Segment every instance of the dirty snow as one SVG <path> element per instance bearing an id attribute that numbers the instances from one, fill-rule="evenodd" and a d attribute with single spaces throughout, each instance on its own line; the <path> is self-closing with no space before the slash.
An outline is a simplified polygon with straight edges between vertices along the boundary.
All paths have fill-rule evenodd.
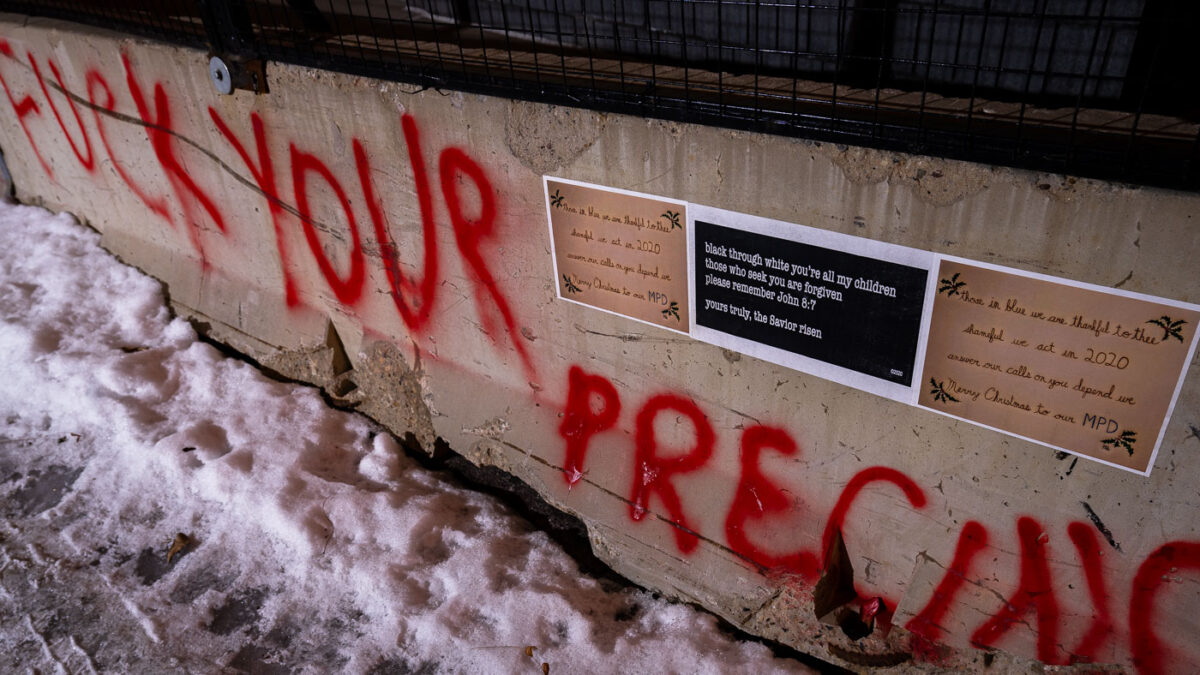
<path id="1" fill-rule="evenodd" d="M 408 672 L 531 673 L 548 672 L 631 673 L 797 672 L 801 665 L 774 657 L 761 644 L 737 642 L 719 631 L 711 615 L 582 575 L 562 549 L 490 497 L 464 489 L 407 459 L 390 435 L 361 417 L 328 408 L 314 389 L 274 381 L 199 341 L 188 322 L 170 316 L 158 284 L 100 249 L 98 236 L 68 218 L 29 207 L 0 205 L 0 588 L 0 672 Z"/>

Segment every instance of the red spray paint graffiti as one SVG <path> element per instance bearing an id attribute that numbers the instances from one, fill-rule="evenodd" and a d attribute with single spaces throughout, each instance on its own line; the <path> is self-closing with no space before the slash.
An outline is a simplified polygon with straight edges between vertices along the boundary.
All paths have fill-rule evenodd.
<path id="1" fill-rule="evenodd" d="M 162 83 L 155 83 L 153 92 L 155 113 L 152 117 L 148 104 L 136 77 L 128 55 L 121 54 L 126 76 L 126 82 L 140 118 L 146 126 L 146 132 L 154 153 L 167 178 L 183 210 L 192 243 L 202 260 L 206 260 L 200 233 L 201 226 L 192 206 L 192 200 L 198 201 L 221 233 L 227 231 L 224 219 L 212 198 L 199 187 L 176 153 L 174 144 L 175 132 L 172 126 L 170 103 Z"/>
<path id="2" fill-rule="evenodd" d="M 253 159 L 234 131 L 210 108 L 213 123 L 243 161 L 271 208 L 289 305 L 299 302 L 287 255 L 284 219 L 297 212 L 308 247 L 338 300 L 349 305 L 365 296 L 366 255 L 350 201 L 334 175 L 317 154 L 293 149 L 289 154 L 297 204 L 294 212 L 280 198 L 265 122 L 256 113 L 249 116 L 257 157 Z M 1076 647 L 1068 652 L 1057 643 L 1065 617 L 1051 574 L 1048 536 L 1038 521 L 1024 516 L 1015 523 L 1021 553 L 1018 583 L 1008 600 L 970 634 L 979 647 L 994 646 L 1033 612 L 1038 658 L 1050 663 L 1108 661 L 1104 649 L 1122 635 L 1114 617 L 1099 538 L 1086 522 L 1071 522 L 1066 530 L 1077 554 L 1093 609 Z M 682 553 L 694 552 L 702 539 L 713 542 L 695 527 L 675 479 L 705 469 L 716 449 L 716 433 L 704 412 L 691 398 L 663 391 L 646 399 L 634 417 L 633 483 L 630 517 L 643 521 L 656 494 L 672 526 L 675 546 Z M 527 375 L 534 378 L 534 364 L 518 334 L 516 314 L 487 259 L 485 247 L 497 237 L 498 197 L 485 169 L 461 148 L 449 147 L 439 153 L 438 173 L 458 251 L 475 284 L 476 310 L 490 334 L 501 323 Z M 786 428 L 755 426 L 741 433 L 741 469 L 724 522 L 724 535 L 730 549 L 764 569 L 791 571 L 810 581 L 818 571 L 819 552 L 801 551 L 780 555 L 764 551 L 744 532 L 748 523 L 793 513 L 803 502 L 795 491 L 777 483 L 760 465 L 767 448 L 788 458 L 800 452 Z M 405 277 L 373 179 L 367 150 L 359 139 L 353 139 L 355 165 L 379 250 L 396 310 L 412 331 L 429 325 L 441 275 L 433 197 L 416 119 L 406 113 L 401 119 L 421 215 L 424 274 L 418 279 Z M 1145 673 L 1172 671 L 1180 658 L 1162 638 L 1154 609 L 1180 571 L 1200 572 L 1200 542 L 1175 541 L 1158 548 L 1140 566 L 1129 595 L 1128 636 L 1134 664 Z M 180 155 L 165 87 L 155 82 L 150 105 L 128 58 L 124 56 L 125 82 L 152 149 L 189 223 L 189 236 L 200 251 L 198 214 L 207 216 L 221 233 L 226 224 L 215 203 L 190 175 Z M 622 404 L 616 388 L 603 376 L 572 367 L 568 376 L 568 392 L 559 431 L 565 442 L 564 477 L 570 487 L 583 480 L 588 447 L 603 432 L 617 429 Z M 988 531 L 976 521 L 963 524 L 952 562 L 925 607 L 908 622 L 915 657 L 935 659 L 957 596 L 972 580 L 971 567 L 989 544 Z M 314 172 L 328 183 L 345 214 L 350 235 L 349 270 L 342 276 L 325 254 L 312 222 L 308 185 Z M 835 503 L 823 528 L 822 551 L 828 547 L 832 532 L 842 529 L 854 502 L 869 483 L 888 482 L 899 488 L 913 509 L 926 506 L 925 492 L 904 473 L 887 467 L 871 467 L 852 477 Z M 132 180 L 115 157 L 105 130 L 105 112 L 117 117 L 115 94 L 104 77 L 94 69 L 86 72 L 87 94 L 102 147 L 122 181 L 157 216 L 172 222 L 165 196 L 154 197 Z M 87 127 L 70 95 L 65 97 L 78 126 L 78 138 L 69 128 L 33 53 L 26 55 L 59 130 L 82 166 L 94 174 L 98 165 Z M 51 167 L 39 150 L 33 132 L 51 128 L 33 94 L 15 94 L 1 74 L 0 82 L 39 163 L 52 179 Z M 655 421 L 672 412 L 694 429 L 694 440 L 682 455 L 667 456 L 655 431 Z M 55 61 L 46 60 L 53 82 L 67 90 Z M 19 64 L 9 43 L 0 37 L 0 54 Z M 29 126 L 34 118 L 43 118 L 44 124 Z"/>
<path id="3" fill-rule="evenodd" d="M 249 115 L 258 160 L 214 108 L 208 107 L 209 117 L 243 162 L 269 206 L 282 269 L 285 301 L 290 308 L 300 304 L 300 293 L 293 274 L 284 221 L 288 211 L 298 217 L 309 250 L 338 301 L 352 306 L 364 297 L 367 277 L 364 245 L 353 208 L 340 182 L 317 154 L 300 150 L 293 142 L 289 156 L 297 205 L 293 210 L 282 201 L 269 147 L 267 126 L 257 112 Z M 475 285 L 476 308 L 486 333 L 496 342 L 496 323 L 502 324 L 529 383 L 539 389 L 536 366 L 521 339 L 515 314 L 487 259 L 486 248 L 496 234 L 498 195 L 485 170 L 464 150 L 450 146 L 439 153 L 438 173 L 459 253 Z M 408 148 L 422 220 L 424 274 L 417 280 L 408 278 L 401 270 L 398 249 L 388 233 L 388 223 L 371 175 L 371 163 L 361 139 L 352 139 L 356 169 L 394 304 L 407 328 L 420 333 L 431 322 L 441 275 L 432 192 L 416 119 L 405 113 L 400 122 Z M 184 163 L 177 142 L 182 138 L 174 128 L 168 92 L 161 82 L 154 82 L 148 98 L 128 54 L 120 55 L 130 98 L 155 156 L 182 211 L 189 240 L 206 268 L 210 265 L 202 236 L 204 215 L 223 234 L 227 234 L 226 221 L 215 200 L 199 185 Z M 152 212 L 174 226 L 166 197 L 153 196 L 133 179 L 115 155 L 106 130 L 104 117 L 130 119 L 117 111 L 115 93 L 104 76 L 94 68 L 86 72 L 87 96 L 101 144 L 119 177 Z M 327 182 L 342 208 L 350 235 L 348 271 L 340 276 L 322 246 L 313 220 L 308 185 L 312 172 Z M 80 162 L 91 171 L 97 166 L 88 131 L 69 92 L 65 95 L 81 132 L 78 143 L 68 131 L 32 52 L 28 60 L 62 132 Z M 52 168 L 43 158 L 26 118 L 40 116 L 42 109 L 31 93 L 17 100 L 1 75 L 1 83 L 33 150 L 47 175 L 53 178 Z M 467 190 L 478 194 L 478 215 L 468 214 Z M 50 71 L 60 88 L 67 92 L 56 63 L 49 59 Z M 10 43 L 0 37 L 0 53 L 17 62 Z"/>
<path id="4" fill-rule="evenodd" d="M 1095 609 L 1091 625 L 1081 639 L 1077 647 L 1071 650 L 1070 663 L 1089 663 L 1104 661 L 1098 657 L 1100 648 L 1110 643 L 1114 631 L 1110 608 L 1109 594 L 1101 565 L 1101 554 L 1100 541 L 1093 526 L 1079 520 L 1068 525 L 1068 534 L 1075 546 L 1084 569 L 1088 591 Z"/>
<path id="5" fill-rule="evenodd" d="M 973 645 L 990 649 L 1015 627 L 1031 625 L 1022 619 L 1033 611 L 1038 659 L 1048 663 L 1088 663 L 1102 660 L 1101 651 L 1117 634 L 1110 608 L 1111 602 L 1101 563 L 1101 542 L 1092 527 L 1081 521 L 1070 523 L 1067 530 L 1079 558 L 1094 610 L 1075 650 L 1063 650 L 1058 640 L 1064 617 L 1050 571 L 1049 536 L 1035 519 L 1023 516 L 1017 520 L 1017 540 L 1021 549 L 1018 585 L 1008 600 L 970 634 Z M 675 534 L 676 548 L 685 555 L 694 552 L 704 535 L 687 518 L 682 496 L 671 480 L 674 475 L 698 471 L 708 462 L 718 441 L 705 413 L 692 400 L 666 393 L 651 396 L 636 413 L 635 423 L 634 482 L 630 516 L 640 522 L 649 511 L 649 495 L 657 491 Z M 741 440 L 741 471 L 725 520 L 725 538 L 731 551 L 747 560 L 763 573 L 791 572 L 811 583 L 818 570 L 818 555 L 804 551 L 779 556 L 762 550 L 744 533 L 747 522 L 796 511 L 801 501 L 771 479 L 760 467 L 762 452 L 768 448 L 788 458 L 799 452 L 789 432 L 779 427 L 755 426 L 744 430 Z M 971 569 L 989 543 L 987 528 L 975 520 L 962 525 L 954 556 L 928 602 L 906 623 L 914 659 L 938 662 L 948 653 L 938 645 L 946 633 L 946 621 L 956 610 L 955 598 L 970 584 L 979 584 Z M 570 486 L 582 479 L 587 448 L 596 434 L 616 427 L 622 403 L 615 387 L 605 378 L 573 365 L 569 372 L 567 401 L 559 431 L 566 444 L 565 473 Z M 1130 641 L 1138 667 L 1147 672 L 1162 672 L 1162 649 L 1154 630 L 1152 611 L 1156 591 L 1175 568 L 1200 569 L 1200 544 L 1177 542 L 1158 551 L 1141 567 L 1132 597 Z M 823 529 L 822 550 L 827 550 L 835 532 L 843 529 L 852 505 L 867 486 L 878 481 L 896 485 L 913 508 L 920 509 L 928 503 L 924 490 L 902 472 L 889 467 L 870 467 L 853 476 L 835 502 Z M 695 446 L 687 452 L 668 460 L 660 459 L 654 419 L 672 410 L 695 427 Z"/>
<path id="6" fill-rule="evenodd" d="M 482 255 L 482 243 L 493 235 L 497 210 L 497 196 L 485 171 L 460 148 L 450 147 L 442 151 L 439 164 L 442 191 L 447 204 L 459 251 L 481 286 L 476 288 L 476 304 L 479 315 L 489 333 L 496 332 L 489 326 L 491 308 L 488 304 L 488 296 L 500 317 L 530 381 L 535 383 L 538 378 L 530 356 L 519 338 L 515 317 Z M 460 189 L 460 178 L 468 178 L 474 185 L 480 198 L 480 212 L 477 218 L 467 217 Z"/>
<path id="7" fill-rule="evenodd" d="M 784 571 L 799 575 L 810 581 L 816 577 L 819 566 L 816 556 L 809 552 L 800 552 L 784 555 L 773 555 L 763 551 L 749 540 L 744 531 L 747 521 L 760 519 L 796 508 L 781 489 L 772 483 L 759 467 L 759 459 L 763 449 L 770 448 L 789 458 L 797 453 L 796 443 L 786 431 L 775 427 L 755 426 L 743 431 L 741 443 L 741 473 L 733 502 L 725 522 L 725 533 L 728 544 L 734 551 L 763 568 Z"/>
<path id="8" fill-rule="evenodd" d="M 150 197 L 146 190 L 136 183 L 124 168 L 124 163 L 115 156 L 106 133 L 100 109 L 106 110 L 110 113 L 115 112 L 115 99 L 111 89 L 104 77 L 94 69 L 89 69 L 86 74 L 88 100 L 93 107 L 93 114 L 97 130 L 103 147 L 118 175 L 130 189 L 151 211 L 169 223 L 172 222 L 165 197 Z M 95 95 L 97 87 L 102 87 L 105 95 L 105 101 L 99 104 Z"/>
<path id="9" fill-rule="evenodd" d="M 694 472 L 702 467 L 712 455 L 715 437 L 711 424 L 695 403 L 689 399 L 669 394 L 662 394 L 653 397 L 643 405 L 636 418 L 636 448 L 630 510 L 631 517 L 637 522 L 647 514 L 650 494 L 657 493 L 675 527 L 674 534 L 678 549 L 685 554 L 693 552 L 698 545 L 698 539 L 683 510 L 680 497 L 670 478 L 678 474 Z M 654 425 L 659 413 L 674 411 L 690 421 L 695 431 L 695 446 L 683 455 L 667 458 L 659 457 L 659 445 Z"/>
<path id="10" fill-rule="evenodd" d="M 1159 592 L 1165 585 L 1177 581 L 1173 576 L 1182 570 L 1200 572 L 1200 542 L 1173 541 L 1165 544 L 1149 555 L 1136 574 L 1133 583 L 1132 599 L 1129 613 L 1130 637 L 1134 663 L 1141 672 L 1157 675 L 1168 671 L 1165 666 L 1168 649 L 1157 633 L 1154 611 Z"/>
<path id="11" fill-rule="evenodd" d="M 355 139 L 354 150 L 360 181 L 373 224 L 375 237 L 380 246 L 381 256 L 394 304 L 409 331 L 420 332 L 432 317 L 439 272 L 438 249 L 432 196 L 416 120 L 410 114 L 403 114 L 401 123 L 408 150 L 421 216 L 424 247 L 424 272 L 419 284 L 407 278 L 400 268 L 399 253 L 387 229 L 388 224 L 380 201 L 376 195 L 371 177 L 371 165 L 360 141 Z"/>
<path id="12" fill-rule="evenodd" d="M 929 603 L 904 626 L 913 634 L 912 646 L 915 656 L 923 660 L 936 661 L 939 657 L 936 646 L 944 632 L 941 624 L 951 611 L 951 602 L 968 580 L 972 561 L 988 545 L 988 535 L 983 525 L 975 521 L 967 521 L 962 528 L 953 558 L 946 574 L 935 589 Z"/>
<path id="13" fill-rule="evenodd" d="M 49 92 L 37 62 L 32 53 L 27 53 L 29 62 L 38 81 L 42 92 L 64 136 L 81 165 L 89 172 L 94 171 L 95 165 L 91 142 L 73 99 L 69 95 L 65 97 L 79 129 L 83 146 L 86 151 L 86 156 L 82 153 L 66 127 L 58 110 Z M 55 62 L 51 59 L 48 64 L 52 74 L 61 90 L 67 91 Z"/>
<path id="14" fill-rule="evenodd" d="M 923 491 L 908 476 L 890 467 L 876 466 L 859 471 L 846 485 L 831 511 L 822 535 L 821 561 L 827 561 L 835 532 L 843 532 L 847 514 L 851 506 L 864 488 L 875 482 L 891 483 L 900 488 L 907 500 L 914 509 L 924 508 L 927 500 Z M 892 598 L 877 597 L 883 622 L 890 625 L 892 611 L 897 605 Z M 863 592 L 856 584 L 856 591 L 863 602 L 870 593 Z"/>
<path id="15" fill-rule="evenodd" d="M 889 482 L 900 488 L 911 505 L 918 510 L 926 505 L 926 497 L 923 491 L 907 476 L 901 472 L 888 467 L 877 466 L 865 469 L 857 474 L 849 481 L 839 497 L 830 515 L 822 536 L 822 550 L 821 559 L 824 560 L 828 555 L 835 531 L 842 531 L 849 508 L 862 490 L 872 482 Z"/>
<path id="16" fill-rule="evenodd" d="M 258 188 L 267 201 L 275 236 L 276 245 L 280 260 L 285 294 L 285 302 L 288 307 L 296 307 L 299 303 L 299 297 L 289 264 L 289 254 L 283 229 L 284 204 L 279 195 L 275 175 L 274 165 L 270 153 L 264 125 L 260 115 L 252 112 L 250 117 L 258 160 L 257 164 L 251 157 L 245 147 L 213 107 L 209 107 L 208 111 L 211 119 L 225 138 L 234 148 L 250 173 Z"/>
<path id="17" fill-rule="evenodd" d="M 1039 660 L 1049 664 L 1061 664 L 1058 645 L 1059 607 L 1051 582 L 1046 550 L 1048 538 L 1038 521 L 1028 517 L 1021 517 L 1017 523 L 1019 540 L 1021 545 L 1021 564 L 1019 585 L 1016 591 L 997 613 L 973 632 L 970 638 L 972 644 L 979 647 L 991 647 L 1019 621 L 1031 607 L 1036 611 L 1037 652 Z"/>
<path id="18" fill-rule="evenodd" d="M 5 78 L 0 73 L 0 86 L 4 89 L 6 96 L 12 107 L 20 125 L 29 142 L 34 154 L 49 179 L 54 180 L 54 175 L 52 169 L 43 156 L 34 138 L 29 129 L 26 118 L 32 115 L 41 115 L 40 108 L 32 96 L 27 94 L 18 102 L 14 97 Z M 10 44 L 6 39 L 0 38 L 0 54 L 14 61 L 16 58 Z"/>
<path id="19" fill-rule="evenodd" d="M 569 374 L 568 398 L 559 432 L 567 444 L 564 465 L 564 477 L 569 485 L 575 485 L 582 477 L 587 448 L 594 435 L 614 426 L 618 418 L 621 405 L 615 387 L 603 377 L 586 373 L 576 365 L 571 367 Z M 602 406 L 598 412 L 593 412 L 592 396 L 600 397 Z"/>
<path id="20" fill-rule="evenodd" d="M 352 208 L 341 185 L 322 161 L 314 155 L 299 150 L 293 143 L 289 148 L 296 203 L 305 238 L 322 274 L 340 302 L 346 305 L 354 305 L 363 294 L 365 277 L 365 262 L 356 219 Z M 325 180 L 333 191 L 346 216 L 350 236 L 349 271 L 345 278 L 339 276 L 324 251 L 313 222 L 306 180 L 308 172 L 313 172 Z"/>

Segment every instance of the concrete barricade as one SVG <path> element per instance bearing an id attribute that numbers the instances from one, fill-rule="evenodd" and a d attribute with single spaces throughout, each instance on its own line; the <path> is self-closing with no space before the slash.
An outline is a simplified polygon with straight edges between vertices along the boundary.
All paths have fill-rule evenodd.
<path id="1" fill-rule="evenodd" d="M 639 584 L 705 607 L 748 631 L 856 669 L 897 665 L 981 669 L 994 663 L 1114 664 L 1147 672 L 1183 672 L 1200 668 L 1200 521 L 1197 517 L 1200 379 L 1191 365 L 1150 476 L 1140 476 L 701 342 L 683 335 L 558 299 L 542 178 L 549 175 L 646 193 L 1073 280 L 1199 303 L 1200 198 L 1191 195 L 416 87 L 270 63 L 268 95 L 216 92 L 203 53 L 65 24 L 0 17 L 0 74 L 6 94 L 0 141 L 19 199 L 71 212 L 99 231 L 112 252 L 163 281 L 174 307 L 220 340 L 276 371 L 324 387 L 333 398 L 430 447 L 439 436 L 472 461 L 512 473 L 587 525 L 596 555 Z M 864 638 L 848 627 L 877 598 L 884 607 Z M 837 580 L 821 571 L 836 562 L 850 595 L 837 600 Z M 822 622 L 813 602 L 832 609 Z"/>

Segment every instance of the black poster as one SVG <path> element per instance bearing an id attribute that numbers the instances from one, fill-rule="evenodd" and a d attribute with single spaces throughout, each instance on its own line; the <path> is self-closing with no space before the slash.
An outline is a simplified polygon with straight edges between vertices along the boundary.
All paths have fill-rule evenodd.
<path id="1" fill-rule="evenodd" d="M 698 325 L 905 386 L 911 386 L 927 277 L 927 270 L 695 220 L 695 317 Z"/>

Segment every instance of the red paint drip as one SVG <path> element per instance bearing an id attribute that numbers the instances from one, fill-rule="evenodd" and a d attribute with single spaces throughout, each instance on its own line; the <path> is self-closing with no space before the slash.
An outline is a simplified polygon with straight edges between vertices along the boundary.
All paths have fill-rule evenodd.
<path id="1" fill-rule="evenodd" d="M 162 196 L 151 198 L 146 191 L 133 180 L 124 169 L 124 163 L 116 158 L 106 135 L 101 114 L 97 108 L 101 108 L 110 112 L 115 112 L 115 100 L 112 91 L 104 77 L 96 69 L 91 69 L 86 74 L 88 98 L 93 107 L 93 113 L 102 145 L 118 175 L 138 198 L 154 213 L 170 224 L 172 220 L 167 207 L 167 200 Z M 102 87 L 107 100 L 103 103 L 97 103 L 95 92 L 97 86 Z"/>
<path id="2" fill-rule="evenodd" d="M 1136 573 L 1132 588 L 1129 619 L 1130 625 L 1130 638 L 1134 665 L 1143 673 L 1157 675 L 1170 671 L 1164 665 L 1167 648 L 1157 634 L 1154 616 L 1154 606 L 1159 592 L 1181 569 L 1200 573 L 1200 542 L 1174 541 L 1163 545 L 1148 556 Z"/>
<path id="3" fill-rule="evenodd" d="M 420 140 L 419 130 L 413 117 L 404 113 L 401 123 L 412 168 L 421 215 L 424 246 L 424 275 L 418 283 L 406 278 L 400 267 L 398 251 L 387 230 L 388 223 L 370 177 L 371 169 L 367 155 L 358 139 L 354 139 L 354 149 L 360 182 L 374 227 L 374 234 L 380 246 L 381 257 L 394 303 L 403 321 L 410 331 L 419 331 L 429 322 L 435 302 L 439 269 L 436 229 L 433 207 L 433 200 Z"/>
<path id="4" fill-rule="evenodd" d="M 741 473 L 734 499 L 725 522 L 726 539 L 731 549 L 763 568 L 799 574 L 811 582 L 816 576 L 820 564 L 811 552 L 799 552 L 783 555 L 773 555 L 764 551 L 749 540 L 744 531 L 745 522 L 764 518 L 770 514 L 784 512 L 793 507 L 784 492 L 769 481 L 758 466 L 762 450 L 770 448 L 789 458 L 797 453 L 797 446 L 791 436 L 782 429 L 764 426 L 754 426 L 744 430 L 741 440 Z"/>
<path id="5" fill-rule="evenodd" d="M 27 125 L 26 118 L 30 115 L 41 115 L 40 108 L 31 95 L 27 95 L 18 102 L 14 97 L 4 77 L 0 73 L 0 86 L 4 89 L 6 96 L 12 107 L 36 157 L 48 178 L 55 181 L 52 169 L 43 156 Z M 5 56 L 15 61 L 14 53 L 8 41 L 0 37 L 0 54 Z"/>
<path id="6" fill-rule="evenodd" d="M 689 524 L 683 511 L 681 501 L 670 477 L 677 474 L 693 472 L 703 467 L 712 454 L 715 441 L 715 433 L 708 419 L 692 400 L 672 394 L 661 394 L 653 397 L 641 408 L 636 419 L 636 449 L 630 512 L 633 521 L 640 521 L 647 512 L 650 495 L 657 492 L 675 526 L 674 534 L 678 549 L 684 554 L 693 552 L 698 545 L 695 529 Z M 666 459 L 658 457 L 658 444 L 654 429 L 656 416 L 665 411 L 674 411 L 691 420 L 695 429 L 696 439 L 694 448 L 686 454 Z"/>
<path id="7" fill-rule="evenodd" d="M 94 171 L 95 165 L 91 143 L 74 101 L 68 94 L 64 95 L 79 128 L 83 144 L 86 151 L 86 157 L 80 150 L 75 141 L 67 130 L 60 114 L 51 97 L 42 74 L 32 53 L 27 51 L 27 56 L 41 89 L 64 136 L 81 165 L 90 173 Z M 51 72 L 63 93 L 67 91 L 59 71 L 53 60 L 49 58 L 48 62 Z"/>
<path id="8" fill-rule="evenodd" d="M 538 378 L 531 359 L 519 336 L 514 315 L 482 255 L 481 243 L 493 234 L 496 217 L 496 197 L 493 187 L 484 170 L 460 148 L 450 147 L 442 151 L 439 160 L 439 170 L 443 194 L 448 206 L 458 249 L 482 287 L 476 289 L 476 301 L 479 314 L 486 327 L 489 320 L 485 291 L 499 313 L 512 343 L 520 359 L 530 382 L 536 382 Z M 471 179 L 480 195 L 480 214 L 477 219 L 470 218 L 465 214 L 459 189 L 459 176 Z"/>
<path id="9" fill-rule="evenodd" d="M 156 82 L 154 86 L 154 100 L 155 116 L 151 116 L 148 104 L 136 77 L 128 55 L 122 53 L 122 61 L 125 69 L 127 85 L 140 118 L 146 125 L 146 133 L 156 157 L 170 183 L 187 221 L 190 240 L 207 267 L 207 262 L 200 234 L 201 225 L 194 212 L 192 200 L 197 201 L 222 233 L 226 231 L 224 220 L 214 201 L 198 186 L 177 155 L 173 141 L 175 134 L 172 126 L 169 100 L 161 83 Z"/>
<path id="10" fill-rule="evenodd" d="M 323 275 L 338 300 L 345 305 L 353 305 L 361 298 L 365 283 L 365 262 L 357 223 L 351 206 L 341 185 L 322 161 L 314 155 L 298 150 L 294 144 L 290 144 L 291 165 L 297 209 L 307 243 Z M 308 195 L 306 176 L 312 171 L 325 180 L 333 191 L 347 218 L 347 224 L 351 238 L 350 269 L 345 279 L 339 275 L 325 254 L 313 223 Z"/>
<path id="11" fill-rule="evenodd" d="M 562 422 L 559 427 L 559 433 L 567 443 L 564 464 L 564 477 L 569 485 L 574 486 L 583 476 L 586 452 L 592 436 L 614 426 L 619 416 L 621 406 L 618 393 L 613 385 L 604 377 L 588 373 L 578 366 L 571 366 L 568 377 L 568 394 Z M 598 412 L 593 411 L 591 400 L 593 395 L 599 396 L 604 404 Z"/>
<path id="12" fill-rule="evenodd" d="M 1091 663 L 1100 660 L 1097 656 L 1100 648 L 1108 643 L 1114 630 L 1111 616 L 1109 597 L 1101 564 L 1101 551 L 1100 542 L 1091 524 L 1080 521 L 1069 523 L 1068 533 L 1076 548 L 1084 570 L 1089 594 L 1096 611 L 1090 626 L 1076 648 L 1071 650 L 1070 663 Z"/>
<path id="13" fill-rule="evenodd" d="M 962 528 L 952 562 L 936 588 L 928 604 L 904 626 L 913 634 L 912 649 L 915 657 L 929 662 L 938 660 L 936 645 L 945 631 L 940 623 L 949 615 L 952 602 L 968 579 L 971 562 L 987 546 L 988 538 L 986 529 L 977 521 L 967 521 Z"/>
<path id="14" fill-rule="evenodd" d="M 1021 517 L 1017 523 L 1018 535 L 1022 550 L 1019 586 L 1014 593 L 1000 610 L 971 634 L 970 640 L 973 645 L 979 648 L 991 647 L 1019 622 L 1031 607 L 1036 611 L 1037 658 L 1046 664 L 1061 665 L 1058 642 L 1059 608 L 1050 577 L 1046 548 L 1047 537 L 1038 521 L 1028 517 Z"/>
<path id="15" fill-rule="evenodd" d="M 244 146 L 214 108 L 209 107 L 208 111 L 213 122 L 238 154 L 249 171 L 268 204 L 281 264 L 286 304 L 289 308 L 298 306 L 300 303 L 295 281 L 292 276 L 283 228 L 284 210 L 278 191 L 274 168 L 270 153 L 263 122 L 258 113 L 251 113 L 251 121 L 258 159 L 257 163 L 252 159 Z"/>
<path id="16" fill-rule="evenodd" d="M 860 617 L 863 622 L 868 624 L 878 616 L 884 615 L 888 614 L 888 603 L 881 597 L 876 597 L 862 604 L 860 612 Z"/>

